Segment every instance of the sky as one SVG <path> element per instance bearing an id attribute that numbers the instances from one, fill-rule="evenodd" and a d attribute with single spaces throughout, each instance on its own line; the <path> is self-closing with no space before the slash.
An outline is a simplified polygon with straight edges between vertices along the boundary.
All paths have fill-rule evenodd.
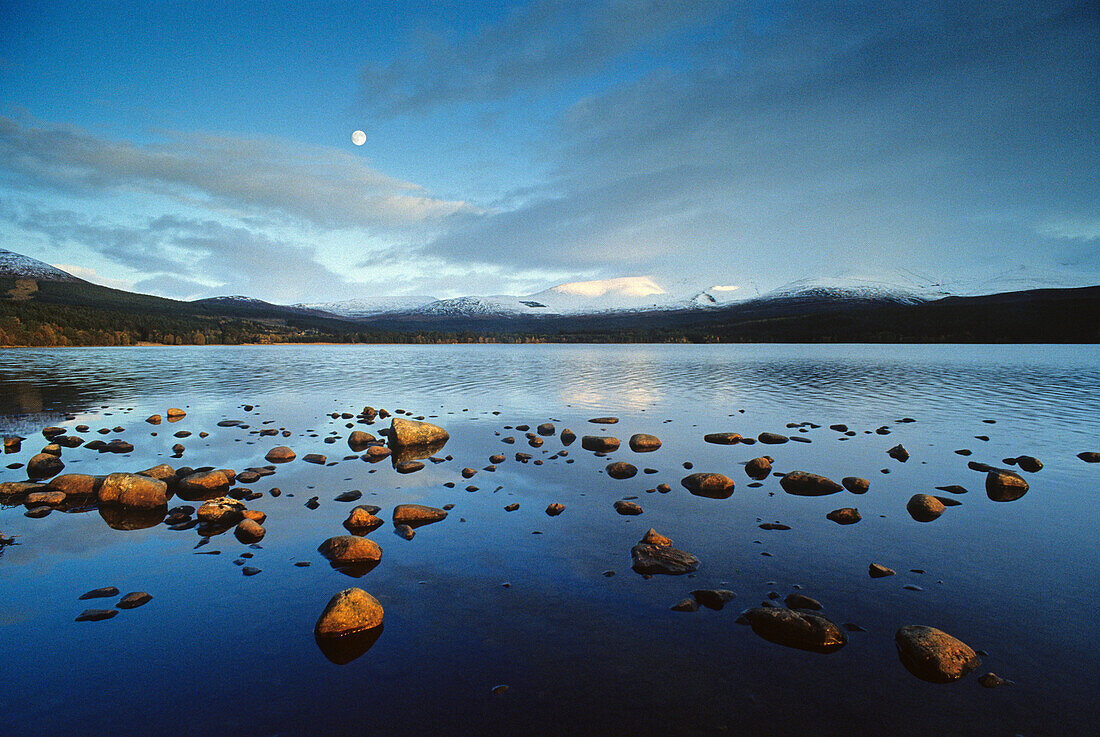
<path id="1" fill-rule="evenodd" d="M 0 246 L 53 264 L 97 283 L 176 298 L 242 294 L 284 304 L 396 295 L 530 294 L 562 282 L 644 275 L 662 284 L 779 286 L 790 281 L 834 275 L 908 274 L 939 283 L 984 279 L 1015 270 L 1081 285 L 1100 284 L 1100 7 L 1096 2 L 735 2 L 632 0 L 497 2 L 66 2 L 0 0 Z"/>

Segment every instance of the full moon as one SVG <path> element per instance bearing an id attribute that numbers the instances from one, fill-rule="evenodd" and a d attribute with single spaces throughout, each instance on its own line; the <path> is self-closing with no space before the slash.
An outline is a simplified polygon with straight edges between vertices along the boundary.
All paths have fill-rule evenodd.
<path id="1" fill-rule="evenodd" d="M 361 130 L 355 130 L 352 134 L 352 142 L 357 146 L 362 146 L 366 141 L 366 137 L 365 133 Z"/>

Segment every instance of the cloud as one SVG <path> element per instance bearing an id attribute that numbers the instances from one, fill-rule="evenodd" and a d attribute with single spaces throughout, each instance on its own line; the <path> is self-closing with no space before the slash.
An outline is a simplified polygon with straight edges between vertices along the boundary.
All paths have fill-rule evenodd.
<path id="1" fill-rule="evenodd" d="M 165 274 L 160 275 L 140 280 L 133 285 L 133 289 L 139 293 L 154 294 L 160 296 L 185 300 L 190 300 L 206 296 L 211 296 L 211 286 L 206 284 Z"/>
<path id="2" fill-rule="evenodd" d="M 51 265 L 83 280 L 109 287 L 122 290 L 133 291 L 135 285 L 131 280 L 119 279 L 103 276 L 97 273 L 95 269 L 78 265 L 57 263 Z"/>
<path id="3" fill-rule="evenodd" d="M 1100 78 L 1092 72 L 1100 65 L 1100 12 L 1086 2 L 1029 6 L 960 6 L 958 10 L 853 2 L 842 6 L 792 7 L 775 16 L 750 19 L 722 16 L 682 47 L 684 62 L 591 94 L 569 106 L 544 144 L 553 173 L 542 189 L 508 210 L 457 217 L 424 251 L 453 262 L 536 265 L 548 269 L 576 264 L 610 275 L 632 271 L 700 275 L 734 283 L 747 273 L 772 284 L 852 265 L 902 265 L 936 274 L 967 269 L 977 273 L 995 263 L 1065 261 L 1069 248 L 1037 227 L 1050 220 L 1095 222 L 1100 190 Z M 519 41 L 511 55 L 523 55 Z"/>
<path id="4" fill-rule="evenodd" d="M 421 111 L 446 103 L 490 100 L 524 91 L 540 89 L 559 81 L 604 72 L 618 60 L 645 47 L 658 56 L 663 42 L 729 10 L 729 3 L 718 0 L 606 0 L 588 3 L 575 3 L 564 0 L 540 0 L 512 8 L 500 22 L 487 24 L 466 35 L 423 27 L 400 47 L 405 51 L 386 63 L 370 63 L 360 76 L 361 99 L 369 108 L 390 114 Z"/>
<path id="5" fill-rule="evenodd" d="M 367 167 L 357 155 L 333 148 L 305 145 L 277 138 L 249 138 L 201 133 L 162 132 L 161 142 L 144 144 L 106 139 L 72 126 L 41 123 L 33 125 L 0 116 L 0 170 L 7 170 L 10 185 L 43 187 L 81 195 L 133 192 L 164 196 L 214 212 L 295 218 L 328 228 L 362 228 L 377 232 L 400 233 L 430 228 L 455 213 L 475 211 L 468 203 L 434 198 L 417 185 L 388 176 Z"/>

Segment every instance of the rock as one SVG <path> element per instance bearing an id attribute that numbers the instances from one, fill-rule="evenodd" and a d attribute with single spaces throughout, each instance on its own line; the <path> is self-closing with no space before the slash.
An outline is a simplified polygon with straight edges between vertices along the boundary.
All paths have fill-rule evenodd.
<path id="1" fill-rule="evenodd" d="M 392 451 L 387 447 L 374 445 L 367 448 L 363 458 L 369 462 L 377 462 L 391 455 Z"/>
<path id="2" fill-rule="evenodd" d="M 348 518 L 344 521 L 343 525 L 346 529 L 354 534 L 363 535 L 368 533 L 379 527 L 383 524 L 383 520 L 378 517 L 367 506 L 356 506 L 349 514 Z"/>
<path id="3" fill-rule="evenodd" d="M 824 654 L 835 652 L 847 643 L 847 635 L 839 626 L 820 614 L 794 611 L 777 607 L 756 607 L 745 611 L 742 615 L 749 623 L 753 631 L 762 638 L 774 643 L 792 648 Z"/>
<path id="4" fill-rule="evenodd" d="M 116 505 L 129 508 L 152 510 L 167 507 L 167 484 L 163 481 L 139 474 L 113 473 L 104 478 L 97 491 L 99 502 L 105 505 Z"/>
<path id="5" fill-rule="evenodd" d="M 119 439 L 114 439 L 101 449 L 101 452 L 109 452 L 119 454 L 123 454 L 131 452 L 134 450 L 134 446 L 130 443 Z"/>
<path id="6" fill-rule="evenodd" d="M 725 499 L 730 497 L 734 490 L 734 481 L 723 475 L 716 473 L 695 473 L 681 479 L 682 486 L 695 496 L 717 499 Z"/>
<path id="7" fill-rule="evenodd" d="M 869 480 L 859 477 L 849 476 L 842 479 L 841 483 L 843 487 L 851 493 L 858 494 L 863 494 L 867 492 L 869 488 Z"/>
<path id="8" fill-rule="evenodd" d="M 394 525 L 406 524 L 414 528 L 444 520 L 448 515 L 447 510 L 416 504 L 403 504 L 394 507 L 392 518 Z"/>
<path id="9" fill-rule="evenodd" d="M 581 440 L 581 445 L 584 450 L 596 452 L 612 452 L 616 450 L 620 447 L 620 439 L 610 436 L 583 436 Z"/>
<path id="10" fill-rule="evenodd" d="M 277 446 L 268 451 L 264 459 L 271 463 L 283 463 L 293 461 L 296 457 L 295 451 L 286 446 Z"/>
<path id="11" fill-rule="evenodd" d="M 900 444 L 889 449 L 887 453 L 890 457 L 904 463 L 910 458 L 910 455 L 906 449 Z"/>
<path id="12" fill-rule="evenodd" d="M 241 570 L 243 575 L 247 577 L 253 576 L 259 574 L 263 570 L 252 566 L 243 566 Z"/>
<path id="13" fill-rule="evenodd" d="M 655 531 L 657 530 L 650 528 L 639 542 L 643 544 L 661 546 L 670 546 L 672 543 L 672 539 Z"/>
<path id="14" fill-rule="evenodd" d="M 42 518 L 50 514 L 53 510 L 53 508 L 49 506 L 36 506 L 28 508 L 24 513 L 24 516 L 32 519 Z"/>
<path id="15" fill-rule="evenodd" d="M 449 435 L 445 429 L 431 423 L 395 417 L 391 419 L 391 426 L 388 435 L 388 442 L 391 447 L 400 448 L 415 446 L 443 446 L 449 439 Z"/>
<path id="16" fill-rule="evenodd" d="M 244 519 L 243 513 L 245 509 L 244 504 L 237 500 L 227 497 L 220 497 L 203 503 L 197 510 L 196 515 L 200 523 L 211 527 L 227 529 L 236 525 Z"/>
<path id="17" fill-rule="evenodd" d="M 922 522 L 929 522 L 938 518 L 945 510 L 944 504 L 936 497 L 924 494 L 914 494 L 907 504 L 906 508 L 912 518 L 917 521 Z"/>
<path id="18" fill-rule="evenodd" d="M 408 460 L 396 463 L 394 468 L 397 473 L 408 474 L 422 470 L 426 466 L 423 462 L 415 460 Z"/>
<path id="19" fill-rule="evenodd" d="M 230 481 L 222 470 L 211 470 L 209 471 L 193 473 L 178 480 L 176 491 L 180 498 L 190 501 L 196 501 L 224 496 L 229 491 Z"/>
<path id="20" fill-rule="evenodd" d="M 410 526 L 406 524 L 397 524 L 394 529 L 394 533 L 406 540 L 412 540 L 415 535 L 415 530 Z"/>
<path id="21" fill-rule="evenodd" d="M 1015 459 L 1016 464 L 1025 472 L 1034 473 L 1039 471 L 1043 468 L 1043 464 L 1036 458 L 1031 456 L 1021 455 Z"/>
<path id="22" fill-rule="evenodd" d="M 146 418 L 145 422 L 150 424 L 157 425 L 161 424 L 162 420 L 162 416 L 158 414 L 154 414 Z"/>
<path id="23" fill-rule="evenodd" d="M 29 508 L 34 508 L 44 506 L 55 508 L 61 507 L 66 501 L 66 492 L 51 490 L 28 493 L 24 501 L 25 506 Z"/>
<path id="24" fill-rule="evenodd" d="M 111 586 L 109 587 L 104 587 L 91 590 L 79 596 L 77 600 L 85 600 L 97 598 L 105 598 L 115 596 L 119 594 L 119 588 Z"/>
<path id="25" fill-rule="evenodd" d="M 266 521 L 267 515 L 263 512 L 259 510 L 253 510 L 245 509 L 242 513 L 244 519 L 252 520 L 262 525 Z"/>
<path id="26" fill-rule="evenodd" d="M 305 462 L 319 465 L 323 465 L 327 462 L 327 458 L 325 455 L 312 453 L 311 454 L 307 454 L 301 459 Z"/>
<path id="27" fill-rule="evenodd" d="M 349 435 L 348 444 L 351 450 L 355 452 L 360 452 L 368 447 L 371 443 L 376 442 L 375 436 L 369 433 L 359 430 L 355 430 Z"/>
<path id="28" fill-rule="evenodd" d="M 991 672 L 978 676 L 978 683 L 985 688 L 996 688 L 1001 686 L 1013 684 L 1013 681 L 1002 678 Z"/>
<path id="29" fill-rule="evenodd" d="M 949 485 L 945 486 L 939 486 L 935 489 L 949 492 L 955 494 L 963 494 L 968 493 L 967 489 L 961 486 L 957 485 Z"/>
<path id="30" fill-rule="evenodd" d="M 784 475 L 780 480 L 780 484 L 784 491 L 789 494 L 803 496 L 817 496 L 833 494 L 843 490 L 842 486 L 829 478 L 816 474 L 800 471 L 793 471 Z"/>
<path id="31" fill-rule="evenodd" d="M 518 510 L 520 506 L 518 503 L 510 503 L 503 508 L 507 512 L 513 512 Z"/>
<path id="32" fill-rule="evenodd" d="M 704 441 L 711 444 L 730 445 L 739 443 L 742 439 L 741 434 L 732 432 L 718 432 L 704 435 Z"/>
<path id="33" fill-rule="evenodd" d="M 972 470 L 984 473 L 986 473 L 995 469 L 991 466 L 987 464 L 975 461 L 970 461 L 967 463 L 967 467 Z"/>
<path id="34" fill-rule="evenodd" d="M 895 643 L 899 657 L 903 665 L 914 675 L 923 680 L 934 683 L 948 683 L 958 680 L 972 671 L 980 665 L 981 661 L 973 649 L 951 635 L 932 627 L 916 625 L 901 627 L 895 634 Z"/>
<path id="35" fill-rule="evenodd" d="M 988 472 L 985 485 L 988 498 L 997 502 L 1008 502 L 1017 500 L 1026 494 L 1029 488 L 1028 483 L 1018 474 L 1012 471 L 1001 469 L 993 469 Z"/>
<path id="36" fill-rule="evenodd" d="M 621 480 L 632 478 L 637 474 L 637 468 L 631 464 L 620 461 L 608 464 L 605 469 L 609 476 L 614 479 Z"/>
<path id="37" fill-rule="evenodd" d="M 630 501 L 621 500 L 615 502 L 613 506 L 620 515 L 634 516 L 643 514 L 643 510 L 637 503 Z"/>
<path id="38" fill-rule="evenodd" d="M 334 501 L 346 503 L 356 501 L 362 497 L 362 492 L 358 490 L 353 490 L 351 491 L 343 492 L 335 497 Z"/>
<path id="39" fill-rule="evenodd" d="M 857 508 L 840 508 L 827 513 L 826 518 L 840 525 L 848 525 L 856 523 L 862 519 Z"/>
<path id="40" fill-rule="evenodd" d="M 823 606 L 820 602 L 808 596 L 798 593 L 790 593 L 783 601 L 789 609 L 799 609 L 822 610 Z"/>
<path id="41" fill-rule="evenodd" d="M 341 637 L 377 627 L 383 623 L 383 607 L 373 596 L 359 588 L 350 588 L 339 592 L 332 597 L 315 624 L 315 636 L 319 638 L 332 638 Z"/>
<path id="42" fill-rule="evenodd" d="M 540 424 L 536 429 L 536 432 L 541 436 L 551 436 L 555 434 L 556 430 L 553 423 L 548 422 Z"/>
<path id="43" fill-rule="evenodd" d="M 42 434 L 48 441 L 54 438 L 65 434 L 65 429 L 57 426 L 47 426 L 41 432 Z"/>
<path id="44" fill-rule="evenodd" d="M 39 453 L 31 458 L 27 463 L 26 468 L 27 476 L 32 480 L 50 478 L 60 473 L 64 468 L 64 463 L 57 457 L 53 455 L 45 453 Z"/>
<path id="45" fill-rule="evenodd" d="M 656 451 L 661 447 L 662 443 L 658 437 L 650 434 L 639 433 L 632 435 L 629 439 L 628 444 L 631 450 L 639 453 Z"/>
<path id="46" fill-rule="evenodd" d="M 694 612 L 699 610 L 699 603 L 693 598 L 688 597 L 682 600 L 671 607 L 671 611 L 686 612 Z"/>
<path id="47" fill-rule="evenodd" d="M 1078 458 L 1087 463 L 1100 463 L 1100 452 L 1082 452 L 1077 454 Z"/>
<path id="48" fill-rule="evenodd" d="M 708 590 L 704 589 L 691 591 L 692 596 L 697 603 L 713 610 L 721 610 L 727 602 L 731 601 L 735 596 L 734 592 L 723 589 Z"/>
<path id="49" fill-rule="evenodd" d="M 93 621 L 100 621 L 112 618 L 118 614 L 118 611 L 114 609 L 107 610 L 101 609 L 87 609 L 75 618 L 76 622 Z"/>
<path id="50" fill-rule="evenodd" d="M 139 475 L 145 476 L 163 481 L 167 485 L 170 490 L 175 489 L 178 483 L 179 478 L 175 470 L 170 466 L 166 464 L 161 464 L 138 472 Z"/>
<path id="51" fill-rule="evenodd" d="M 872 563 L 869 566 L 869 575 L 873 578 L 880 578 L 895 575 L 895 571 L 894 570 L 880 564 Z"/>
<path id="52" fill-rule="evenodd" d="M 781 444 L 789 442 L 789 437 L 776 433 L 768 432 L 764 432 L 758 435 L 757 440 L 764 444 Z"/>
<path id="53" fill-rule="evenodd" d="M 329 538 L 318 547 L 318 551 L 327 559 L 337 565 L 367 565 L 379 563 L 382 552 L 379 546 L 373 541 L 367 538 L 348 535 Z"/>
<path id="54" fill-rule="evenodd" d="M 699 565 L 698 559 L 692 555 L 674 548 L 669 545 L 659 545 L 640 543 L 631 548 L 631 554 L 633 561 L 632 569 L 641 574 L 652 574 L 683 575 L 696 570 Z"/>
<path id="55" fill-rule="evenodd" d="M 131 592 L 122 597 L 116 605 L 120 609 L 133 609 L 142 606 L 152 600 L 152 596 L 146 592 Z"/>
<path id="56" fill-rule="evenodd" d="M 62 492 L 68 497 L 86 497 L 95 495 L 104 478 L 85 474 L 65 474 L 53 477 L 47 485 L 50 490 Z"/>
<path id="57" fill-rule="evenodd" d="M 592 418 L 588 420 L 590 423 L 599 424 L 617 424 L 620 420 L 616 417 L 608 416 L 606 417 L 600 417 Z"/>
<path id="58" fill-rule="evenodd" d="M 241 520 L 237 525 L 233 535 L 241 542 L 247 544 L 255 543 L 261 541 L 267 533 L 260 523 L 254 520 L 245 518 Z"/>
<path id="59" fill-rule="evenodd" d="M 573 431 L 568 428 L 564 428 L 560 434 L 560 439 L 563 445 L 566 446 L 571 445 L 575 441 L 577 436 Z"/>
<path id="60" fill-rule="evenodd" d="M 31 493 L 47 490 L 49 487 L 45 484 L 33 482 L 23 481 L 21 482 L 0 482 L 0 500 L 5 504 L 18 504 L 22 498 Z"/>
<path id="61" fill-rule="evenodd" d="M 777 523 L 762 523 L 758 525 L 759 528 L 765 530 L 776 530 L 783 531 L 792 529 L 788 525 L 776 522 Z"/>
<path id="62" fill-rule="evenodd" d="M 770 457 L 765 456 L 752 459 L 745 464 L 745 472 L 751 478 L 757 480 L 761 480 L 767 477 L 772 471 L 772 461 Z"/>
<path id="63" fill-rule="evenodd" d="M 565 510 L 565 506 L 559 503 L 552 503 L 548 505 L 545 511 L 548 516 L 558 516 Z"/>
<path id="64" fill-rule="evenodd" d="M 169 408 L 166 412 L 166 416 L 170 422 L 179 420 L 186 416 L 186 412 L 184 410 L 177 408 Z"/>

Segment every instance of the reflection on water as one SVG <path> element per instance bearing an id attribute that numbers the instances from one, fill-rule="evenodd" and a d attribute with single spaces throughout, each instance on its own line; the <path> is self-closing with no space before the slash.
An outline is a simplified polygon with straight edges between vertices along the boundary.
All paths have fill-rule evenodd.
<path id="1" fill-rule="evenodd" d="M 210 537 L 160 510 L 138 517 L 108 508 L 29 519 L 13 496 L 0 511 L 0 534 L 20 544 L 0 547 L 0 635 L 5 643 L 3 705 L 12 730 L 30 734 L 146 734 L 151 723 L 181 733 L 338 734 L 350 728 L 368 734 L 804 734 L 1083 734 L 1099 715 L 1091 691 L 1098 672 L 1091 613 L 1100 579 L 1094 516 L 1097 470 L 1075 454 L 1099 449 L 1100 353 L 1094 346 L 827 346 L 322 346 L 12 350 L 0 351 L 0 432 L 27 436 L 0 481 L 23 480 L 22 466 L 45 444 L 40 428 L 51 423 L 86 438 L 123 439 L 135 446 L 125 455 L 63 448 L 64 473 L 135 471 L 162 463 L 238 470 L 266 465 L 265 453 L 285 443 L 298 458 L 234 489 L 252 489 L 247 507 L 267 514 L 263 542 L 246 546 L 229 533 Z M 349 582 L 316 551 L 359 503 L 378 505 L 384 524 L 369 535 L 383 549 L 382 562 L 356 580 L 386 608 L 386 628 L 336 644 L 310 640 L 321 603 Z M 983 666 L 1016 684 L 983 690 L 973 675 L 951 685 L 931 685 L 915 678 L 898 662 L 893 633 L 910 624 L 935 626 L 984 651 Z M 368 463 L 346 443 L 352 428 L 378 433 L 389 423 L 360 424 L 358 415 L 367 404 L 426 416 L 451 432 L 446 448 L 411 454 L 428 462 L 417 473 L 397 474 L 393 463 Z M 631 550 L 651 527 L 701 563 L 691 575 L 644 577 L 631 572 Z M 797 592 L 821 601 L 828 626 L 807 615 L 796 635 L 767 618 L 753 628 L 735 625 L 740 612 Z M 79 593 L 107 585 L 153 594 L 151 603 L 101 622 L 75 624 Z M 823 496 L 785 493 L 779 479 L 743 465 L 765 454 L 778 474 L 798 470 L 870 482 Z M 536 449 L 516 426 L 549 422 L 583 435 L 615 435 L 623 446 L 604 458 L 548 435 Z M 1012 465 L 1030 488 L 990 492 L 968 461 L 1000 467 L 1025 454 L 1042 460 L 1039 472 Z M 403 540 L 388 520 L 395 505 L 454 506 L 448 517 Z M 778 432 L 812 442 L 746 446 L 703 443 L 703 434 Z M 929 523 L 914 522 L 905 505 L 917 492 L 960 501 Z M 719 494 L 693 496 L 679 481 L 693 472 L 719 472 L 736 482 Z M 698 590 L 731 590 L 734 598 L 722 610 L 672 611 Z M 655 433 L 662 447 L 643 456 L 627 449 L 633 433 Z M 174 405 L 188 411 L 175 425 L 148 425 L 143 419 Z M 845 506 L 859 507 L 859 524 L 837 525 L 825 515 Z M 614 459 L 637 465 L 637 476 L 614 480 L 604 469 Z M 626 499 L 643 508 L 641 515 L 621 516 L 612 504 Z M 250 685 L 247 711 L 226 678 Z M 804 639 L 808 635 L 847 639 L 843 648 Z M 618 426 L 590 425 L 596 415 L 618 415 Z M 871 578 L 871 562 L 892 568 L 896 575 Z M 901 443 L 911 456 L 905 463 L 887 453 Z M 301 461 L 310 452 L 327 456 L 324 465 Z M 350 504 L 336 498 L 353 489 L 363 496 Z"/>

